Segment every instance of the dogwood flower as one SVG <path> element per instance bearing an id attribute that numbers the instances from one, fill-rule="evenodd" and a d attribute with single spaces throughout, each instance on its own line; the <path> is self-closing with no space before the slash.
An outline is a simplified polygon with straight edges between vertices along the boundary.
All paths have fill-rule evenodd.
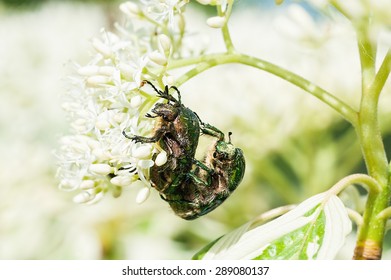
<path id="1" fill-rule="evenodd" d="M 60 146 L 57 151 L 59 187 L 64 190 L 77 192 L 73 200 L 78 203 L 93 203 L 103 198 L 105 193 L 110 192 L 115 196 L 120 195 L 122 189 L 130 186 L 137 181 L 141 181 L 144 185 L 137 196 L 137 202 L 142 202 L 148 197 L 150 185 L 149 170 L 154 164 L 161 165 L 167 161 L 167 154 L 153 143 L 136 143 L 123 135 L 124 130 L 129 135 L 140 135 L 147 136 L 151 134 L 154 126 L 154 119 L 144 117 L 158 99 L 155 93 L 149 93 L 139 88 L 143 80 L 173 80 L 171 74 L 166 71 L 167 62 L 172 53 L 172 40 L 175 40 L 176 18 L 187 1 L 169 0 L 164 1 L 148 0 L 141 0 L 137 2 L 127 2 L 120 5 L 120 9 L 128 20 L 123 25 L 117 24 L 114 31 L 101 30 L 100 36 L 91 40 L 93 56 L 90 62 L 85 65 L 75 64 L 75 74 L 68 79 L 69 89 L 63 100 L 63 107 L 70 122 L 71 134 L 60 138 Z"/>

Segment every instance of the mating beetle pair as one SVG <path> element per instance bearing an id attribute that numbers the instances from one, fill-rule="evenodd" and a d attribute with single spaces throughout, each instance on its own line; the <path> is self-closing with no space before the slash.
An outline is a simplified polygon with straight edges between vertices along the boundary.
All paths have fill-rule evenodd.
<path id="1" fill-rule="evenodd" d="M 124 132 L 124 136 L 136 142 L 149 143 L 157 143 L 168 155 L 167 162 L 161 166 L 152 166 L 150 170 L 150 178 L 152 186 L 158 191 L 163 199 L 168 202 L 170 206 L 177 215 L 184 219 L 189 220 L 195 219 L 210 212 L 220 205 L 237 187 L 243 178 L 245 169 L 245 162 L 242 150 L 233 146 L 230 140 L 226 143 L 223 133 L 216 128 L 201 121 L 197 114 L 182 104 L 179 90 L 175 87 L 170 87 L 178 92 L 178 100 L 169 94 L 169 89 L 167 85 L 164 91 L 159 91 L 150 81 L 144 81 L 153 87 L 159 97 L 166 99 L 168 103 L 157 103 L 152 110 L 155 115 L 147 114 L 146 117 L 157 118 L 152 137 L 129 136 Z M 217 138 L 214 144 L 206 153 L 205 158 L 201 161 L 195 159 L 200 133 Z"/>

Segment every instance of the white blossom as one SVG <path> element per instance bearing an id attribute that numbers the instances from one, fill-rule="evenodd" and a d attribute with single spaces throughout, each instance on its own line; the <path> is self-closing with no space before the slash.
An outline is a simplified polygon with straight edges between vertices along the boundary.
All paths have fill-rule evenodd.
<path id="1" fill-rule="evenodd" d="M 176 15 L 182 12 L 181 8 L 189 1 L 167 0 L 142 0 L 122 3 L 119 8 L 128 19 L 124 24 L 115 24 L 116 30 L 112 31 L 101 30 L 100 35 L 91 40 L 93 55 L 90 62 L 85 65 L 76 65 L 75 74 L 69 77 L 69 90 L 63 98 L 63 106 L 70 123 L 71 133 L 61 138 L 59 148 L 56 152 L 59 164 L 57 175 L 60 181 L 59 188 L 77 192 L 73 200 L 78 203 L 93 203 L 98 201 L 109 191 L 115 197 L 119 196 L 122 188 L 130 186 L 139 179 L 145 185 L 136 198 L 136 202 L 141 202 L 148 198 L 150 186 L 149 170 L 154 164 L 163 165 L 167 160 L 167 155 L 159 150 L 154 143 L 136 143 L 122 134 L 147 136 L 152 134 L 155 120 L 144 116 L 158 99 L 155 93 L 146 93 L 144 89 L 140 89 L 143 80 L 151 80 L 151 76 L 172 81 L 176 80 L 165 69 L 172 53 L 172 39 L 177 36 L 175 31 L 179 25 L 176 21 Z M 135 21 L 143 21 L 141 25 Z"/>

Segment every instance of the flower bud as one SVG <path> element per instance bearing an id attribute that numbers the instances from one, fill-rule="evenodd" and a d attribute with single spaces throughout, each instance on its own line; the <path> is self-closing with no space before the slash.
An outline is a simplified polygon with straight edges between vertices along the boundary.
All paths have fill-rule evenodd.
<path id="1" fill-rule="evenodd" d="M 101 66 L 103 67 L 99 67 L 99 74 L 107 76 L 112 76 L 114 73 L 116 69 L 114 68 L 116 67 L 108 66 Z"/>
<path id="2" fill-rule="evenodd" d="M 73 202 L 79 204 L 88 202 L 94 199 L 95 197 L 95 193 L 90 191 L 84 191 L 80 193 L 73 198 Z"/>
<path id="3" fill-rule="evenodd" d="M 59 185 L 59 189 L 66 191 L 72 191 L 76 189 L 77 189 L 77 182 L 76 180 L 68 179 L 62 179 Z"/>
<path id="4" fill-rule="evenodd" d="M 114 198 L 118 198 L 122 193 L 122 187 L 120 186 L 113 186 L 112 190 L 112 194 Z"/>
<path id="5" fill-rule="evenodd" d="M 91 189 L 93 189 L 95 186 L 95 182 L 92 180 L 86 180 L 82 181 L 80 185 L 80 189 L 86 190 Z"/>
<path id="6" fill-rule="evenodd" d="M 98 39 L 96 38 L 94 38 L 92 42 L 92 44 L 96 51 L 100 53 L 105 57 L 110 57 L 112 56 L 112 52 L 109 46 L 104 43 Z"/>
<path id="7" fill-rule="evenodd" d="M 155 161 L 156 166 L 160 166 L 164 165 L 167 161 L 167 153 L 164 151 L 163 151 L 159 153 L 156 158 Z"/>
<path id="8" fill-rule="evenodd" d="M 224 25 L 226 21 L 226 19 L 225 17 L 215 16 L 216 17 L 211 17 L 207 19 L 207 23 L 210 27 L 215 28 L 222 28 Z"/>
<path id="9" fill-rule="evenodd" d="M 141 159 L 150 156 L 151 152 L 151 146 L 149 145 L 142 145 L 138 146 L 134 146 L 132 149 L 132 155 L 133 157 Z"/>
<path id="10" fill-rule="evenodd" d="M 149 196 L 150 192 L 150 188 L 149 187 L 145 187 L 141 189 L 138 193 L 136 197 L 136 203 L 140 204 L 144 202 Z"/>
<path id="11" fill-rule="evenodd" d="M 97 76 L 92 76 L 88 78 L 87 79 L 87 84 L 93 87 L 98 87 L 102 85 L 103 84 L 107 84 L 111 81 L 110 77 L 99 75 L 95 75 Z"/>
<path id="12" fill-rule="evenodd" d="M 112 184 L 117 186 L 126 187 L 132 184 L 134 181 L 131 176 L 123 176 L 120 175 L 113 177 L 110 181 Z"/>
<path id="13" fill-rule="evenodd" d="M 139 95 L 132 97 L 130 101 L 130 106 L 133 108 L 138 108 L 142 103 L 142 97 Z"/>
<path id="14" fill-rule="evenodd" d="M 142 12 L 141 11 L 137 4 L 133 3 L 135 2 L 127 1 L 129 2 L 122 3 L 119 7 L 121 11 L 125 14 L 130 17 L 133 17 L 138 15 Z"/>
<path id="15" fill-rule="evenodd" d="M 138 166 L 143 169 L 148 169 L 154 165 L 154 162 L 151 160 L 142 160 L 138 161 Z"/>
<path id="16" fill-rule="evenodd" d="M 126 77 L 127 78 L 132 78 L 134 74 L 135 70 L 128 64 L 124 63 L 120 62 L 122 63 L 119 63 L 118 67 L 122 75 Z"/>
<path id="17" fill-rule="evenodd" d="M 112 167 L 110 165 L 106 164 L 91 164 L 89 168 L 89 171 L 93 173 L 95 173 L 101 175 L 107 175 L 111 173 L 112 171 Z"/>
<path id="18" fill-rule="evenodd" d="M 175 82 L 175 77 L 171 75 L 168 75 L 163 77 L 165 84 L 169 85 L 173 85 Z"/>
<path id="19" fill-rule="evenodd" d="M 99 66 L 93 65 L 89 65 L 81 67 L 77 70 L 78 74 L 85 76 L 89 76 L 96 75 L 99 73 Z"/>
<path id="20" fill-rule="evenodd" d="M 98 129 L 104 131 L 110 128 L 111 125 L 110 124 L 107 120 L 98 120 L 97 122 L 96 120 L 95 127 Z"/>
<path id="21" fill-rule="evenodd" d="M 170 38 L 166 35 L 164 34 L 160 34 L 158 37 L 158 39 L 159 45 L 163 53 L 169 53 L 171 48 L 171 42 Z"/>
<path id="22" fill-rule="evenodd" d="M 158 51 L 154 51 L 149 54 L 149 56 L 150 60 L 159 65 L 164 66 L 167 64 L 167 58 L 162 54 Z"/>

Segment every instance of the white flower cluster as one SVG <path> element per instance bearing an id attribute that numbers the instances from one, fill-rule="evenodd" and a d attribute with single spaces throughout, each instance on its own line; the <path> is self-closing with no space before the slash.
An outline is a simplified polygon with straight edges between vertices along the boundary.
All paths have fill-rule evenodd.
<path id="1" fill-rule="evenodd" d="M 77 67 L 77 74 L 70 78 L 70 89 L 64 98 L 63 107 L 67 114 L 71 124 L 72 134 L 61 138 L 59 148 L 56 154 L 59 163 L 58 174 L 61 189 L 79 192 L 73 199 L 79 203 L 94 203 L 103 197 L 105 193 L 110 192 L 116 197 L 120 195 L 123 187 L 127 187 L 136 181 L 141 180 L 146 186 L 139 191 L 136 201 L 142 203 L 148 196 L 150 187 L 149 178 L 149 169 L 153 164 L 163 165 L 168 157 L 156 144 L 136 143 L 123 136 L 123 131 L 130 135 L 150 135 L 154 125 L 153 119 L 144 117 L 157 100 L 156 93 L 149 94 L 139 88 L 143 80 L 155 80 L 169 84 L 173 83 L 172 78 L 167 72 L 166 66 L 169 56 L 173 55 L 172 45 L 180 39 L 178 34 L 183 34 L 183 23 L 180 19 L 181 9 L 188 1 L 172 0 L 161 1 L 157 0 L 141 0 L 137 2 L 127 2 L 120 5 L 120 9 L 125 15 L 128 21 L 123 25 L 116 24 L 116 30 L 112 32 L 103 30 L 100 38 L 93 38 L 92 43 L 95 55 L 87 65 Z"/>

